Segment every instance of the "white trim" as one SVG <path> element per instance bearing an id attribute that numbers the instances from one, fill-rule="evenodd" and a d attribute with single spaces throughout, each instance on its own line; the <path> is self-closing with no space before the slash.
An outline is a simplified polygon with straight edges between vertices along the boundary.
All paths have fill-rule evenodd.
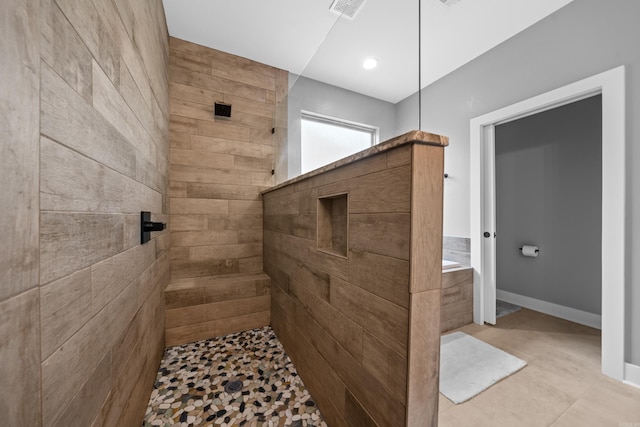
<path id="1" fill-rule="evenodd" d="M 379 143 L 379 127 L 367 124 L 344 119 L 337 117 L 305 110 L 301 110 L 301 120 L 304 119 L 335 125 L 371 133 L 371 147 Z"/>
<path id="2" fill-rule="evenodd" d="M 640 366 L 629 363 L 625 363 L 625 375 L 624 382 L 629 385 L 640 388 Z"/>
<path id="3" fill-rule="evenodd" d="M 496 292 L 497 299 L 526 308 L 533 310 L 573 322 L 585 325 L 597 329 L 601 329 L 601 316 L 599 315 L 580 310 L 533 298 L 521 295 L 498 289 Z"/>
<path id="4" fill-rule="evenodd" d="M 483 162 L 485 146 L 484 128 L 540 112 L 597 94 L 602 94 L 602 139 L 603 143 L 602 172 L 602 373 L 622 381 L 624 377 L 625 324 L 626 220 L 625 169 L 626 136 L 625 121 L 625 67 L 621 66 L 616 68 L 470 120 L 470 165 L 471 265 L 474 270 L 474 322 L 483 324 L 486 317 L 484 311 L 487 304 L 485 293 L 489 282 L 486 276 L 493 267 L 487 264 L 492 259 L 484 254 L 482 234 L 486 210 L 495 209 L 495 200 L 489 200 L 484 192 L 483 180 L 488 168 Z"/>

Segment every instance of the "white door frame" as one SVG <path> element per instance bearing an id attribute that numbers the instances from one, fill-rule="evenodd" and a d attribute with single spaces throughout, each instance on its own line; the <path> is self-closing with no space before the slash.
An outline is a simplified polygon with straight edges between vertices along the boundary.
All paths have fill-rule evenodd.
<path id="1" fill-rule="evenodd" d="M 625 122 L 625 67 L 621 66 L 605 72 L 475 118 L 470 121 L 470 182 L 471 198 L 470 202 L 471 264 L 474 270 L 474 322 L 480 324 L 492 318 L 486 309 L 492 297 L 495 306 L 495 239 L 484 239 L 482 235 L 484 231 L 495 232 L 495 160 L 493 156 L 495 146 L 494 133 L 495 125 L 531 115 L 598 94 L 602 94 L 602 348 L 602 373 L 620 380 L 624 380 L 625 318 L 625 280 L 626 264 L 625 241 L 626 216 L 625 211 L 625 159 L 626 145 Z M 491 240 L 493 244 L 486 244 L 485 240 Z M 488 231 L 486 225 L 494 227 Z"/>

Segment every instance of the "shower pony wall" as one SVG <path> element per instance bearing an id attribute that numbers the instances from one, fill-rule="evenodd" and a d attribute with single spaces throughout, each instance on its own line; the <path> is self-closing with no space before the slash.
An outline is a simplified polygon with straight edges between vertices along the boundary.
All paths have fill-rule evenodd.
<path id="1" fill-rule="evenodd" d="M 414 131 L 279 185 L 264 192 L 264 267 L 272 280 L 271 323 L 330 426 L 375 425 L 437 425 L 441 285 L 443 160 L 447 138 L 419 131 Z"/>

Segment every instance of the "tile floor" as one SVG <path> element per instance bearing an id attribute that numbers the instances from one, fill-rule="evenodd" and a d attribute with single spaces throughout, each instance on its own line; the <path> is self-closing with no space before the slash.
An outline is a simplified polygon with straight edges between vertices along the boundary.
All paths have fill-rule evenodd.
<path id="1" fill-rule="evenodd" d="M 270 426 L 290 426 L 294 427 L 311 426 L 326 426 L 319 411 L 271 328 L 267 327 L 166 349 L 142 426 L 186 427 L 191 426 Z"/>
<path id="2" fill-rule="evenodd" d="M 496 326 L 469 325 L 458 329 L 527 361 L 528 366 L 465 403 L 456 406 L 440 394 L 439 427 L 484 426 L 542 426 L 575 427 L 591 426 L 640 427 L 640 390 L 605 377 L 600 372 L 600 331 L 526 309 L 521 310 L 499 319 Z"/>

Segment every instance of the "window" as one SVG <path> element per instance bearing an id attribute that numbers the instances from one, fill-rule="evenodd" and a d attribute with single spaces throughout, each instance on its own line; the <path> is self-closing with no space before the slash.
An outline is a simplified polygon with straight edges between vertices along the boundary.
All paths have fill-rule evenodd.
<path id="1" fill-rule="evenodd" d="M 349 122 L 338 119 L 307 112 L 303 112 L 301 119 L 301 173 L 305 173 L 323 166 L 350 155 L 368 148 L 377 143 L 377 128 L 370 126 Z"/>

